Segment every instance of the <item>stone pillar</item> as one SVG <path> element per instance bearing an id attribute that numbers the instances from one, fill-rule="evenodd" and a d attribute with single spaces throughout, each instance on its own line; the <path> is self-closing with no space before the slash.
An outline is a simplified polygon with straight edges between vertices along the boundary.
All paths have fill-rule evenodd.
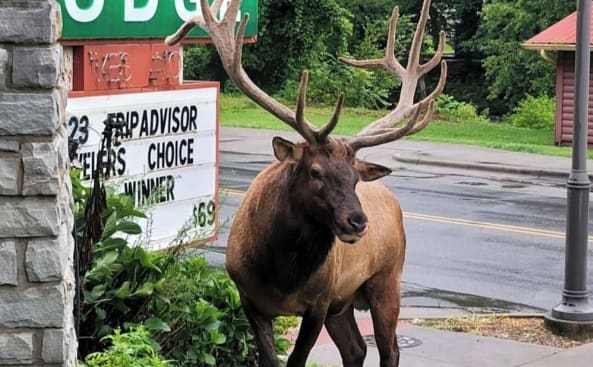
<path id="1" fill-rule="evenodd" d="M 56 42 L 61 32 L 60 8 L 54 0 L 0 0 L 0 366 L 20 365 L 41 366 L 75 366 L 77 346 L 72 312 L 74 291 L 72 230 L 73 224 L 72 202 L 65 120 L 66 93 L 62 80 L 62 46 Z"/>

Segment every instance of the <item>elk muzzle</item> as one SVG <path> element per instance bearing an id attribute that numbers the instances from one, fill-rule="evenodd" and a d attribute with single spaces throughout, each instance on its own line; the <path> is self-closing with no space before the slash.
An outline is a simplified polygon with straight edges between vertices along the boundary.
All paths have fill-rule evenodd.
<path id="1" fill-rule="evenodd" d="M 360 240 L 368 231 L 368 220 L 365 214 L 361 211 L 356 211 L 343 216 L 338 217 L 336 221 L 335 228 L 336 236 L 343 242 L 353 244 Z"/>

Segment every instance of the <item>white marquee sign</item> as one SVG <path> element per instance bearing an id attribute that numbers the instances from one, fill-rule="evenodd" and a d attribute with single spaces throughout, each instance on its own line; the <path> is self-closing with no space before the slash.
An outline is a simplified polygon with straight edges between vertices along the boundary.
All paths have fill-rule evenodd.
<path id="1" fill-rule="evenodd" d="M 98 160 L 97 153 L 101 143 L 101 133 L 104 129 L 104 121 L 109 114 L 126 122 L 127 136 L 121 140 L 121 145 L 112 148 L 111 157 L 112 164 L 111 175 L 108 184 L 120 191 L 133 196 L 137 206 L 146 209 L 149 219 L 140 224 L 150 233 L 150 243 L 142 245 L 152 250 L 159 250 L 171 246 L 182 228 L 190 228 L 185 235 L 193 243 L 213 238 L 215 234 L 217 206 L 217 150 L 218 87 L 206 87 L 194 89 L 69 98 L 67 107 L 70 135 L 82 143 L 77 153 L 83 182 L 90 184 L 92 175 Z"/>

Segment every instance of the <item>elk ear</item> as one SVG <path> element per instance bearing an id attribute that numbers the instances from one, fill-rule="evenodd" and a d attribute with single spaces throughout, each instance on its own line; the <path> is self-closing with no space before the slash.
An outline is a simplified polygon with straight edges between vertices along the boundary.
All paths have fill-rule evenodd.
<path id="1" fill-rule="evenodd" d="M 362 181 L 373 181 L 388 175 L 392 172 L 389 168 L 377 164 L 371 163 L 356 159 L 355 163 L 355 167 L 358 171 Z"/>
<path id="2" fill-rule="evenodd" d="M 274 137 L 272 142 L 275 156 L 280 161 L 292 161 L 296 162 L 300 160 L 303 154 L 303 150 L 302 146 L 293 143 L 289 141 L 279 137 Z"/>

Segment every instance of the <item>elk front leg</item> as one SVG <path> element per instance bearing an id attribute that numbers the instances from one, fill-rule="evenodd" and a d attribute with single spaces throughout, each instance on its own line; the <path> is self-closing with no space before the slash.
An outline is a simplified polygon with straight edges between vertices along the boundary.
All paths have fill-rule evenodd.
<path id="1" fill-rule="evenodd" d="M 400 308 L 400 277 L 394 272 L 387 274 L 379 274 L 368 281 L 366 286 L 368 300 L 370 305 L 376 342 L 380 357 L 380 367 L 399 367 L 400 352 L 396 336 L 396 330 Z"/>
<path id="2" fill-rule="evenodd" d="M 354 315 L 354 307 L 350 306 L 348 310 L 344 311 L 341 315 L 328 316 L 325 322 L 326 329 L 339 350 L 344 367 L 362 367 L 366 356 L 367 346 L 361 334 L 356 322 Z"/>
<path id="3" fill-rule="evenodd" d="M 311 350 L 315 344 L 323 326 L 327 313 L 326 307 L 323 311 L 315 310 L 306 311 L 303 316 L 298 336 L 293 351 L 289 357 L 286 367 L 305 367 L 308 356 Z"/>
<path id="4" fill-rule="evenodd" d="M 272 325 L 272 319 L 266 317 L 259 312 L 243 295 L 241 298 L 243 309 L 254 333 L 259 356 L 260 366 L 263 367 L 279 367 L 279 365 L 275 348 L 273 328 Z"/>

